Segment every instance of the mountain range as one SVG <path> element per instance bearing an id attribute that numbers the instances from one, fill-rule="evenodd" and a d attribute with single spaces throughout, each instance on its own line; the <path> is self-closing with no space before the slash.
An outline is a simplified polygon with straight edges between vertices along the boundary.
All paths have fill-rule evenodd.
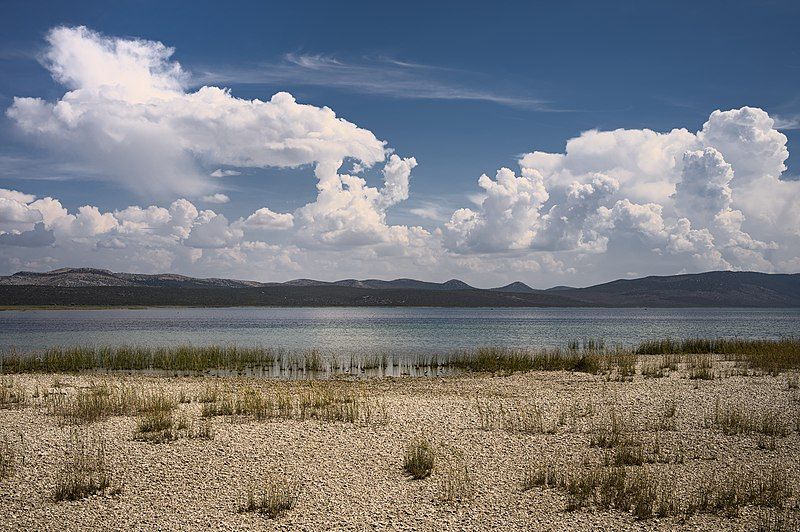
<path id="1" fill-rule="evenodd" d="M 281 283 L 273 283 L 215 278 L 196 278 L 173 274 L 131 274 L 91 268 L 64 268 L 47 272 L 22 272 L 0 277 L 0 306 L 137 306 L 141 305 L 170 306 L 444 306 L 549 307 L 591 306 L 612 307 L 682 307 L 686 306 L 739 307 L 800 307 L 800 274 L 773 274 L 725 271 L 625 279 L 582 288 L 558 286 L 543 290 L 533 288 L 518 281 L 496 288 L 480 289 L 456 279 L 440 283 L 403 279 L 388 280 L 368 279 L 347 279 L 333 282 L 299 279 Z"/>

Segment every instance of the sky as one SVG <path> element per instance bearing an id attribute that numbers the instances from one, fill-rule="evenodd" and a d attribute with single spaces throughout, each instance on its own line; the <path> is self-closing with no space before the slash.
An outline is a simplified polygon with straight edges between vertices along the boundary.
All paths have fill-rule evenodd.
<path id="1" fill-rule="evenodd" d="M 321 279 L 410 277 L 435 281 L 458 278 L 483 288 L 520 280 L 540 289 L 555 285 L 583 286 L 620 278 L 728 269 L 794 273 L 800 270 L 800 159 L 792 153 L 800 151 L 800 4 L 793 2 L 508 2 L 499 7 L 475 2 L 282 2 L 0 2 L 0 273 L 73 267 L 279 281 L 303 277 Z"/>

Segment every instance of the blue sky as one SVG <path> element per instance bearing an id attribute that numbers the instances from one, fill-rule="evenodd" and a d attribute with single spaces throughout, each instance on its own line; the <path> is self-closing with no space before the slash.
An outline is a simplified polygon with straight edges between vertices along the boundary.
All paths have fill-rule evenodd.
<path id="1" fill-rule="evenodd" d="M 767 112 L 785 138 L 789 156 L 778 179 L 785 182 L 800 172 L 800 163 L 791 155 L 800 137 L 796 125 L 800 116 L 800 39 L 796 30 L 800 7 L 796 2 L 596 2 L 510 3 L 489 9 L 486 3 L 419 3 L 245 2 L 136 2 L 103 2 L 3 2 L 0 24 L 0 106 L 8 110 L 16 97 L 36 97 L 53 103 L 68 91 L 40 61 L 52 28 L 84 26 L 106 37 L 148 40 L 174 48 L 173 57 L 190 75 L 184 88 L 188 94 L 204 85 L 230 88 L 234 98 L 268 100 L 277 91 L 289 91 L 299 103 L 331 107 L 337 115 L 382 139 L 402 157 L 416 158 L 408 198 L 382 212 L 388 225 L 420 226 L 434 235 L 459 207 L 478 211 L 484 190 L 475 185 L 481 173 L 493 177 L 500 167 L 517 168 L 520 156 L 533 151 L 564 153 L 566 142 L 589 130 L 650 129 L 660 133 L 683 127 L 693 133 L 702 129 L 712 111 L 755 107 Z M 51 148 L 53 143 L 21 130 L 18 120 L 4 115 L 0 124 L 0 188 L 56 199 L 71 213 L 84 204 L 108 213 L 133 205 L 166 205 L 184 194 L 152 195 L 145 189 L 120 185 L 120 179 L 105 179 L 108 168 Z M 461 246 L 444 238 L 444 252 L 464 263 L 474 254 L 482 260 L 524 261 L 497 267 L 494 274 L 437 257 L 434 265 L 411 262 L 399 270 L 388 271 L 381 261 L 359 266 L 354 273 L 384 277 L 395 273 L 430 278 L 453 273 L 487 283 L 506 277 L 542 284 L 563 280 L 577 284 L 631 274 L 670 273 L 712 265 L 674 257 L 666 267 L 651 259 L 622 264 L 607 260 L 549 273 L 537 253 L 570 253 L 576 250 L 527 242 Z M 204 162 L 198 163 L 241 173 L 226 179 L 219 191 L 231 200 L 225 204 L 205 205 L 231 222 L 263 207 L 289 214 L 316 199 L 317 183 L 309 166 L 233 165 Z M 43 268 L 42 255 L 13 246 L 0 248 L 4 271 L 26 264 Z M 722 267 L 791 270 L 792 252 L 773 258 L 718 262 Z M 250 270 L 190 266 L 177 260 L 167 266 L 196 273 L 249 274 Z M 331 272 L 323 265 L 280 273 L 278 277 Z M 380 164 L 362 174 L 370 186 L 381 187 Z M 341 264 L 332 272 L 348 277 L 353 265 Z M 298 245 L 289 238 L 276 237 L 269 245 Z M 557 203 L 551 189 L 542 214 Z M 623 237 L 607 243 L 632 250 Z M 540 264 L 535 272 L 523 265 L 529 260 Z M 622 199 L 623 186 L 607 207 Z M 26 232 L 20 227 L 7 229 L 7 234 Z M 768 244 L 779 235 L 755 239 Z M 50 254 L 59 266 L 66 259 Z M 116 265 L 103 257 L 97 264 Z"/>

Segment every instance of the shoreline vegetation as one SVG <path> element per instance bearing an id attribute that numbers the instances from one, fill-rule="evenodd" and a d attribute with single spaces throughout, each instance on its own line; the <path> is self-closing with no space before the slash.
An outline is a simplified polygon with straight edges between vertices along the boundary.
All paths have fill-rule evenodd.
<path id="1" fill-rule="evenodd" d="M 420 530 L 529 529 L 753 530 L 777 532 L 800 528 L 800 339 L 656 339 L 626 348 L 591 339 L 569 342 L 561 349 L 523 350 L 488 348 L 419 357 L 408 363 L 454 370 L 425 378 L 356 378 L 364 368 L 392 363 L 392 358 L 378 355 L 341 361 L 319 351 L 294 352 L 240 346 L 110 347 L 58 347 L 34 353 L 4 353 L 0 382 L 0 506 L 0 529 L 30 529 L 163 528 L 202 529 L 212 522 L 229 529 L 415 529 Z M 285 365 L 305 374 L 302 379 L 255 378 L 244 369 L 261 364 Z"/>
<path id="2" fill-rule="evenodd" d="M 471 350 L 458 350 L 445 353 L 421 353 L 404 356 L 391 356 L 386 353 L 363 355 L 343 355 L 315 349 L 296 351 L 260 346 L 212 345 L 204 346 L 182 345 L 163 347 L 125 345 L 115 346 L 57 346 L 31 352 L 12 350 L 0 352 L 0 373 L 122 371 L 138 371 L 189 372 L 199 374 L 211 371 L 221 371 L 239 374 L 248 370 L 270 368 L 276 374 L 304 373 L 337 375 L 358 373 L 371 369 L 383 369 L 393 365 L 418 370 L 426 369 L 497 373 L 523 371 L 561 371 L 632 374 L 641 357 L 660 355 L 668 366 L 688 361 L 702 370 L 712 355 L 735 364 L 737 368 L 776 374 L 791 369 L 800 369 L 800 338 L 764 339 L 691 338 L 679 340 L 664 338 L 644 341 L 633 347 L 609 346 L 601 339 L 571 340 L 562 348 L 521 349 L 497 347 L 482 347 Z"/>

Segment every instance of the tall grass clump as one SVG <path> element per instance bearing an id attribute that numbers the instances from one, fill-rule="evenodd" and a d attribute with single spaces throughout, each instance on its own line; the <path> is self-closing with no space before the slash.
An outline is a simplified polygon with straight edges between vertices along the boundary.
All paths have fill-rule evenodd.
<path id="1" fill-rule="evenodd" d="M 105 443 L 102 439 L 90 437 L 86 434 L 75 432 L 72 436 L 72 448 L 56 477 L 56 484 L 52 494 L 54 501 L 76 500 L 88 497 L 94 494 L 112 488 L 113 476 L 106 457 Z"/>
<path id="2" fill-rule="evenodd" d="M 789 509 L 760 509 L 756 514 L 755 527 L 752 529 L 756 532 L 795 532 L 800 529 L 800 514 L 796 513 Z"/>
<path id="3" fill-rule="evenodd" d="M 144 414 L 138 418 L 134 438 L 138 440 L 154 442 L 154 443 L 171 441 L 177 438 L 177 434 L 174 430 L 175 421 L 171 411 L 153 411 Z"/>
<path id="4" fill-rule="evenodd" d="M 556 486 L 558 475 L 558 470 L 554 464 L 548 463 L 538 464 L 525 470 L 522 486 L 523 491 L 527 491 L 536 487 L 551 488 Z"/>
<path id="5" fill-rule="evenodd" d="M 269 479 L 257 490 L 250 489 L 238 505 L 237 509 L 240 513 L 255 512 L 275 520 L 284 513 L 294 508 L 299 497 L 300 487 L 298 483 L 282 479 Z"/>
<path id="6" fill-rule="evenodd" d="M 417 480 L 426 478 L 431 475 L 434 466 L 435 458 L 435 453 L 430 443 L 425 438 L 419 438 L 411 441 L 406 448 L 403 461 L 403 469 L 411 478 Z"/>

